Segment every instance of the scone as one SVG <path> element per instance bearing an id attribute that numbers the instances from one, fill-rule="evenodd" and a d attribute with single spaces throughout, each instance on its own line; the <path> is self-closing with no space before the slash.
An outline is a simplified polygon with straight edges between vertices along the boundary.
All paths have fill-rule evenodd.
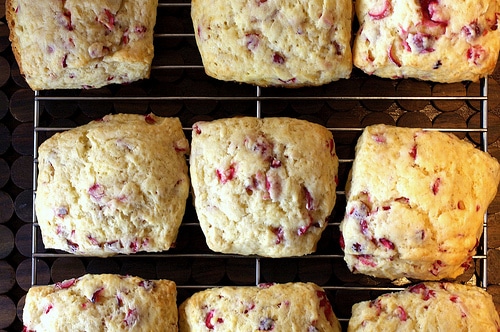
<path id="1" fill-rule="evenodd" d="M 436 280 L 456 277 L 469 267 L 483 230 L 483 219 L 486 209 L 495 196 L 500 179 L 500 168 L 497 160 L 465 141 L 459 140 L 455 135 L 434 131 L 378 125 L 373 125 L 365 129 L 357 144 L 350 182 L 347 186 L 347 203 L 345 215 L 340 227 L 342 233 L 341 244 L 344 248 L 346 262 L 351 271 L 378 277 L 393 279 L 404 277 L 425 280 Z"/>
<path id="2" fill-rule="evenodd" d="M 335 203 L 338 163 L 332 134 L 325 127 L 302 120 L 289 118 L 264 118 L 242 117 L 216 120 L 211 122 L 199 122 L 194 124 L 190 159 L 190 171 L 196 211 L 209 248 L 217 252 L 247 255 L 254 254 L 269 257 L 300 256 L 314 252 Z"/>
<path id="3" fill-rule="evenodd" d="M 279 0 L 192 0 L 191 14 L 197 45 L 207 74 L 219 80 L 242 82 L 262 86 L 282 86 L 287 87 L 316 86 L 340 79 L 349 77 L 352 69 L 351 41 L 352 0 L 317 0 L 301 1 Z"/>
<path id="4" fill-rule="evenodd" d="M 67 331 L 177 331 L 178 313 L 176 302 L 176 286 L 173 281 L 165 280 L 145 280 L 138 277 L 113 275 L 109 274 L 93 275 L 89 274 L 78 278 L 66 280 L 52 285 L 42 286 L 34 286 L 27 292 L 23 313 L 24 331 L 50 332 Z"/>
<path id="5" fill-rule="evenodd" d="M 491 295 L 479 287 L 466 285 L 449 283 L 428 282 L 412 286 L 402 291 L 383 295 L 372 301 L 361 302 L 353 305 L 347 332 L 362 331 L 448 331 L 495 332 L 500 330 L 500 320 L 492 299 Z"/>
<path id="6" fill-rule="evenodd" d="M 333 311 L 327 296 L 322 288 L 312 283 L 289 283 L 285 284 L 262 284 L 258 286 L 232 287 L 228 286 L 224 287 L 209 289 L 196 293 L 179 306 L 179 332 L 219 330 L 220 331 L 271 331 L 275 332 L 306 331 L 341 332 L 340 325 Z"/>
<path id="7" fill-rule="evenodd" d="M 500 50 L 500 31 L 498 27 L 500 16 L 500 3 L 495 0 L 428 0 L 424 1 L 358 0 L 356 4 L 356 13 L 361 24 L 353 46 L 353 64 L 367 73 L 386 78 L 412 78 L 447 83 L 463 81 L 476 81 L 493 72 Z"/>
<path id="8" fill-rule="evenodd" d="M 156 9 L 158 0 L 106 0 L 102 1 L 52 0 L 39 1 L 21 0 L 6 0 L 6 16 L 10 31 L 10 37 L 12 48 L 20 69 L 30 87 L 34 90 L 59 89 L 95 88 L 114 83 L 126 83 L 149 77 L 154 52 L 153 41 L 153 31 L 156 20 Z"/>
<path id="9" fill-rule="evenodd" d="M 163 118 L 152 115 L 119 114 L 106 116 L 102 119 L 55 135 L 40 145 L 38 163 L 39 170 L 35 203 L 36 214 L 45 247 L 58 249 L 81 255 L 107 256 L 119 253 L 128 254 L 140 251 L 153 252 L 167 250 L 174 244 L 184 213 L 190 186 L 186 156 L 189 152 L 189 145 L 178 118 Z"/>

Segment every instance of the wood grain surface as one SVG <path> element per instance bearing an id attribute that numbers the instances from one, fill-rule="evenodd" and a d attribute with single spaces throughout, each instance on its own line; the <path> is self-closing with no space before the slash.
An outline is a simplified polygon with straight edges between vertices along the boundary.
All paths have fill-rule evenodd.
<path id="1" fill-rule="evenodd" d="M 76 257 L 57 251 L 45 249 L 38 231 L 35 253 L 47 255 L 36 259 L 36 284 L 47 284 L 89 273 L 109 273 L 132 274 L 148 278 L 164 278 L 177 282 L 180 302 L 195 291 L 210 285 L 254 285 L 257 279 L 262 282 L 311 281 L 325 287 L 336 314 L 345 319 L 349 317 L 351 304 L 383 294 L 379 288 L 394 287 L 389 281 L 350 273 L 341 258 L 338 225 L 344 213 L 345 196 L 339 195 L 329 226 L 318 245 L 318 257 L 299 259 L 271 259 L 215 255 L 207 247 L 192 206 L 188 206 L 175 248 L 164 255 L 148 257 L 114 257 L 110 258 Z M 188 34 L 156 39 L 154 66 L 174 66 L 169 69 L 153 69 L 150 79 L 122 86 L 110 86 L 94 90 L 48 91 L 40 94 L 47 97 L 76 97 L 71 101 L 43 101 L 40 105 L 40 126 L 56 128 L 75 127 L 113 112 L 142 113 L 153 112 L 159 116 L 178 116 L 186 129 L 196 121 L 241 115 L 255 116 L 257 104 L 255 100 L 256 88 L 247 85 L 215 81 L 204 74 L 193 36 L 188 6 L 160 7 L 155 32 L 165 34 Z M 339 191 L 344 189 L 354 153 L 354 146 L 363 126 L 379 123 L 411 127 L 476 129 L 481 125 L 481 103 L 476 100 L 432 100 L 437 96 L 481 96 L 479 83 L 436 84 L 412 80 L 389 80 L 366 76 L 354 69 L 352 78 L 320 87 L 291 90 L 267 88 L 260 90 L 261 95 L 280 98 L 258 102 L 263 116 L 290 116 L 308 120 L 332 128 L 342 128 L 334 131 L 337 154 L 344 160 L 339 169 Z M 26 293 L 31 286 L 32 261 L 33 155 L 33 113 L 34 95 L 20 74 L 11 50 L 4 15 L 4 1 L 0 0 L 0 331 L 22 331 L 22 310 Z M 487 287 L 500 312 L 500 193 L 488 210 Z M 488 80 L 488 151 L 500 160 L 500 64 Z M 162 96 L 172 97 L 166 101 L 93 100 L 92 97 L 125 97 L 129 96 L 153 97 Z M 477 261 L 456 282 L 465 282 L 482 276 L 481 261 Z M 477 132 L 455 131 L 458 136 L 479 145 L 482 139 Z M 40 143 L 54 133 L 41 131 L 38 136 Z M 328 96 L 332 98 L 319 100 L 299 100 L 311 96 Z M 373 96 L 391 97 L 387 99 L 362 99 Z M 237 100 L 220 100 L 232 96 L 243 97 Z M 352 286 L 365 288 L 353 292 Z M 343 96 L 361 97 L 344 99 Z"/>

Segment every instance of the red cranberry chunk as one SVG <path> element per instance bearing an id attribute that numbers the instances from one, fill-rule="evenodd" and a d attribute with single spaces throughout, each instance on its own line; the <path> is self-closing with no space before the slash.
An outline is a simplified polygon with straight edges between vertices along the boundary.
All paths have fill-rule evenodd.
<path id="1" fill-rule="evenodd" d="M 88 192 L 92 199 L 96 202 L 98 202 L 104 197 L 105 193 L 104 187 L 96 183 L 90 187 L 88 191 Z"/>
<path id="2" fill-rule="evenodd" d="M 375 20 L 379 20 L 384 18 L 388 16 L 392 13 L 392 6 L 389 0 L 384 0 L 381 4 L 377 5 L 374 6 L 368 13 L 368 14 L 371 18 Z"/>
<path id="3" fill-rule="evenodd" d="M 44 314 L 48 314 L 53 307 L 53 304 L 50 303 L 45 309 L 44 312 Z"/>
<path id="4" fill-rule="evenodd" d="M 115 25 L 115 17 L 111 11 L 107 9 L 103 9 L 105 10 L 97 17 L 97 21 L 102 24 L 109 30 L 113 30 L 113 29 Z"/>
<path id="5" fill-rule="evenodd" d="M 401 61 L 398 57 L 394 46 L 393 44 L 389 47 L 388 52 L 388 56 L 392 63 L 396 65 L 397 67 L 401 67 L 402 65 Z"/>
<path id="6" fill-rule="evenodd" d="M 104 290 L 104 287 L 100 287 L 94 292 L 90 300 L 92 303 L 96 303 L 99 302 L 101 296 Z"/>
<path id="7" fill-rule="evenodd" d="M 76 252 L 79 248 L 79 245 L 76 243 L 68 239 L 66 241 L 69 248 L 72 252 Z"/>
<path id="8" fill-rule="evenodd" d="M 308 189 L 305 187 L 303 188 L 306 202 L 306 208 L 308 211 L 312 211 L 315 209 L 313 197 L 312 196 Z"/>
<path id="9" fill-rule="evenodd" d="M 282 55 L 278 53 L 274 53 L 273 56 L 273 62 L 277 64 L 284 64 L 285 62 L 285 57 Z"/>
<path id="10" fill-rule="evenodd" d="M 467 58 L 468 60 L 473 62 L 473 64 L 478 65 L 482 62 L 486 55 L 486 51 L 482 46 L 478 45 L 473 45 L 468 49 L 467 54 Z"/>
<path id="11" fill-rule="evenodd" d="M 124 322 L 127 327 L 132 326 L 138 321 L 139 317 L 137 310 L 137 309 L 133 308 L 135 309 L 129 309 L 125 317 Z"/>
<path id="12" fill-rule="evenodd" d="M 395 248 L 395 247 L 394 243 L 389 240 L 385 238 L 381 238 L 379 241 L 384 247 L 390 250 L 394 250 Z"/>
<path id="13" fill-rule="evenodd" d="M 260 40 L 260 35 L 255 33 L 249 33 L 245 35 L 245 43 L 248 50 L 253 51 L 259 46 Z"/>
<path id="14" fill-rule="evenodd" d="M 145 116 L 145 119 L 146 123 L 151 124 L 155 124 L 156 122 L 156 121 L 152 115 L 150 114 L 149 114 Z"/>
<path id="15" fill-rule="evenodd" d="M 215 310 L 212 310 L 208 312 L 205 319 L 205 326 L 209 329 L 211 330 L 215 328 L 215 326 L 212 322 L 214 315 Z M 217 318 L 215 322 L 215 324 L 219 323 L 217 324 L 223 323 L 223 319 L 221 318 Z"/>
<path id="16" fill-rule="evenodd" d="M 77 280 L 74 278 L 59 282 L 58 282 L 55 284 L 55 288 L 58 289 L 66 289 L 72 286 L 76 283 Z"/>
<path id="17" fill-rule="evenodd" d="M 402 321 L 406 321 L 408 317 L 407 313 L 402 306 L 398 306 L 396 310 L 397 315 L 401 322 Z"/>
<path id="18" fill-rule="evenodd" d="M 235 176 L 236 171 L 235 166 L 234 164 L 231 164 L 228 169 L 222 170 L 217 169 L 216 172 L 217 177 L 220 183 L 224 184 L 232 180 Z"/>
<path id="19" fill-rule="evenodd" d="M 154 288 L 154 281 L 148 280 L 144 280 L 140 282 L 139 281 L 139 286 L 144 288 L 144 289 L 149 291 L 150 290 Z"/>
<path id="20" fill-rule="evenodd" d="M 55 211 L 55 215 L 60 218 L 64 218 L 68 213 L 68 209 L 65 207 L 57 207 Z"/>
<path id="21" fill-rule="evenodd" d="M 340 246 L 343 251 L 345 248 L 345 242 L 342 232 L 340 233 L 339 242 Z"/>
<path id="22" fill-rule="evenodd" d="M 373 260 L 373 256 L 369 255 L 358 255 L 357 257 L 361 264 L 366 265 L 364 266 L 376 267 L 377 265 Z"/>
<path id="23" fill-rule="evenodd" d="M 272 231 L 275 234 L 276 238 L 275 244 L 279 244 L 283 242 L 284 238 L 284 232 L 282 228 L 283 227 L 276 227 L 278 228 L 273 228 Z"/>
<path id="24" fill-rule="evenodd" d="M 417 155 L 417 145 L 415 144 L 410 151 L 409 154 L 411 158 L 416 159 Z"/>
<path id="25" fill-rule="evenodd" d="M 441 179 L 439 178 L 437 178 L 433 184 L 432 187 L 432 191 L 434 195 L 437 195 L 439 191 L 441 183 Z"/>

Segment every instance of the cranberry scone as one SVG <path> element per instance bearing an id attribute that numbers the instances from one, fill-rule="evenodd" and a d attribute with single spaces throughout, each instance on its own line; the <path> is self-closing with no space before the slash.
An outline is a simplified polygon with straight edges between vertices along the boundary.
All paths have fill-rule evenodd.
<path id="1" fill-rule="evenodd" d="M 350 76 L 352 68 L 351 40 L 352 0 L 317 0 L 301 1 L 279 0 L 193 0 L 191 13 L 196 39 L 206 73 L 210 76 L 221 80 L 242 82 L 262 86 L 276 86 L 293 87 L 321 85 Z"/>
<path id="2" fill-rule="evenodd" d="M 179 332 L 202 331 L 271 331 L 275 332 L 302 331 L 308 331 L 341 332 L 340 324 L 332 309 L 326 293 L 322 288 L 312 283 L 289 283 L 285 284 L 262 284 L 255 286 L 232 287 L 228 286 L 209 289 L 196 293 L 182 303 L 179 309 Z"/>
<path id="3" fill-rule="evenodd" d="M 332 134 L 325 127 L 303 120 L 288 118 L 270 118 L 238 117 L 193 124 L 193 135 L 191 144 L 190 171 L 196 211 L 209 248 L 217 252 L 247 255 L 254 254 L 269 257 L 301 256 L 314 251 L 335 204 L 338 163 Z"/>
<path id="4" fill-rule="evenodd" d="M 387 78 L 412 78 L 447 83 L 463 81 L 476 81 L 492 73 L 497 62 L 500 49 L 500 31 L 498 27 L 500 16 L 500 3 L 495 0 L 467 0 L 463 1 L 447 0 L 417 0 L 405 1 L 383 0 L 358 0 L 355 9 L 360 22 L 360 27 L 353 46 L 353 64 L 367 73 Z"/>
<path id="5" fill-rule="evenodd" d="M 404 277 L 425 280 L 437 280 L 456 277 L 469 267 L 483 230 L 483 218 L 487 208 L 495 196 L 500 179 L 500 166 L 495 158 L 451 134 L 434 131 L 379 125 L 366 127 L 357 144 L 350 180 L 346 187 L 347 195 L 346 213 L 339 227 L 342 233 L 341 242 L 345 254 L 344 258 L 351 271 L 384 278 L 395 279 Z"/>
<path id="6" fill-rule="evenodd" d="M 24 331 L 130 331 L 177 331 L 178 313 L 176 302 L 176 286 L 173 281 L 165 280 L 146 280 L 138 277 L 107 274 L 96 275 L 88 274 L 81 277 L 62 281 L 51 285 L 31 287 L 27 293 L 23 313 Z"/>
<path id="7" fill-rule="evenodd" d="M 179 119 L 158 117 L 154 115 L 116 114 L 64 132 L 55 134 L 39 146 L 37 190 L 35 201 L 35 209 L 45 247 L 57 249 L 81 255 L 106 256 L 117 254 L 129 254 L 141 251 L 153 252 L 167 250 L 174 244 L 184 213 L 190 186 L 186 156 L 189 152 L 189 143 L 185 136 Z"/>
<path id="8" fill-rule="evenodd" d="M 402 291 L 385 294 L 372 301 L 365 301 L 353 305 L 352 312 L 347 332 L 364 331 L 449 331 L 494 332 L 500 330 L 500 320 L 491 295 L 481 288 L 474 286 L 442 282 L 427 282 L 411 286 Z"/>
<path id="9" fill-rule="evenodd" d="M 40 1 L 20 0 L 6 0 L 6 16 L 9 27 L 13 51 L 21 72 L 32 90 L 94 88 L 114 83 L 126 83 L 149 77 L 154 52 L 153 41 L 153 31 L 156 21 L 157 0 L 107 0 L 103 1 L 51 0 Z"/>

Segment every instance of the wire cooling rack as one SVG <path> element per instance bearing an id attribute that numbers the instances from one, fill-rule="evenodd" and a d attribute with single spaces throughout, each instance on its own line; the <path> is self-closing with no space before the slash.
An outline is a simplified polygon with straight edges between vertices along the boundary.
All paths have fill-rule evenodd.
<path id="1" fill-rule="evenodd" d="M 484 152 L 488 147 L 488 78 L 476 83 L 466 82 L 454 85 L 444 85 L 408 80 L 385 80 L 367 76 L 355 70 L 351 79 L 332 83 L 326 86 L 291 90 L 259 87 L 217 81 L 206 76 L 196 46 L 190 18 L 190 2 L 159 3 L 157 23 L 155 30 L 155 56 L 150 79 L 122 86 L 111 86 L 95 90 L 76 90 L 34 92 L 34 142 L 33 193 L 35 198 L 37 185 L 38 146 L 55 132 L 67 130 L 109 113 L 130 112 L 143 114 L 151 112 L 161 116 L 175 116 L 180 118 L 187 138 L 191 138 L 191 125 L 198 120 L 208 120 L 239 115 L 260 117 L 277 116 L 297 117 L 322 124 L 333 132 L 340 161 L 337 203 L 315 253 L 304 257 L 277 259 L 212 253 L 206 246 L 194 209 L 189 201 L 177 242 L 177 247 L 167 252 L 150 254 L 143 253 L 102 259 L 78 256 L 44 248 L 33 208 L 32 265 L 32 285 L 40 284 L 41 266 L 49 270 L 51 277 L 41 283 L 55 282 L 63 276 L 76 277 L 84 273 L 112 272 L 126 274 L 134 274 L 147 278 L 167 278 L 177 282 L 180 302 L 194 292 L 210 287 L 228 285 L 253 285 L 265 282 L 312 281 L 326 290 L 335 312 L 344 325 L 349 318 L 351 305 L 362 300 L 372 299 L 382 293 L 402 289 L 402 285 L 383 280 L 350 273 L 345 266 L 339 243 L 339 225 L 345 210 L 345 182 L 354 157 L 354 146 L 364 126 L 374 123 L 381 123 L 422 127 L 426 129 L 452 132 L 472 142 Z M 474 260 L 475 265 L 460 280 L 484 287 L 488 285 L 487 264 L 487 220 L 485 215 L 483 236 Z"/>

